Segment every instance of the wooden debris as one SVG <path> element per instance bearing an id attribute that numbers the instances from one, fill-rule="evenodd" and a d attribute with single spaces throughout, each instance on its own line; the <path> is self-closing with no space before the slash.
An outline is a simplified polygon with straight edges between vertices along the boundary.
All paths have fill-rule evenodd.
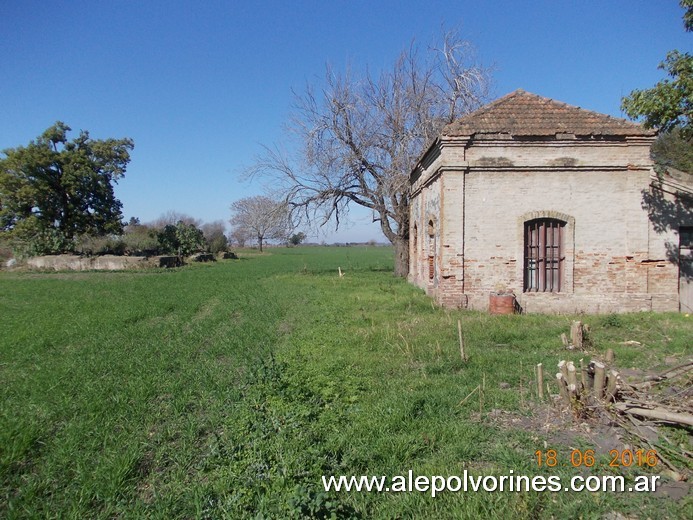
<path id="1" fill-rule="evenodd" d="M 680 445 L 670 441 L 651 425 L 662 423 L 687 428 L 693 427 L 693 358 L 684 363 L 666 370 L 638 383 L 627 383 L 621 379 L 618 371 L 613 368 L 607 370 L 606 364 L 594 359 L 586 366 L 580 359 L 580 377 L 577 376 L 577 369 L 573 362 L 561 361 L 558 365 L 559 371 L 556 375 L 560 397 L 580 420 L 591 415 L 606 415 L 611 422 L 620 425 L 636 444 L 648 446 L 657 453 L 658 460 L 668 469 L 664 472 L 676 480 L 686 480 L 691 472 L 676 467 L 674 463 L 693 456 Z M 673 382 L 672 386 L 661 389 L 657 386 Z"/>
<path id="2" fill-rule="evenodd" d="M 661 407 L 651 408 L 647 408 L 640 406 L 635 406 L 625 402 L 619 402 L 614 405 L 616 409 L 624 413 L 657 420 L 660 421 L 669 423 L 693 426 L 693 414 L 685 413 L 677 413 L 669 411 Z"/>

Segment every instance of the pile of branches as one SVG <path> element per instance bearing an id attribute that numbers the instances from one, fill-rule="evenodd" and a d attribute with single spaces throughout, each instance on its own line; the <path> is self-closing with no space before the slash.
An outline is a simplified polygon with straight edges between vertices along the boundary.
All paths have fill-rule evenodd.
<path id="1" fill-rule="evenodd" d="M 646 445 L 657 452 L 658 459 L 669 468 L 671 477 L 677 480 L 686 480 L 687 475 L 674 464 L 675 460 L 690 468 L 693 455 L 682 446 L 670 441 L 657 425 L 663 424 L 683 428 L 690 436 L 693 425 L 693 359 L 636 383 L 624 381 L 617 370 L 609 366 L 613 361 L 613 353 L 606 363 L 595 359 L 585 366 L 581 359 L 579 369 L 571 362 L 561 361 L 558 365 L 559 371 L 556 376 L 561 398 L 568 404 L 575 415 L 582 418 L 597 415 L 605 415 L 610 422 L 620 425 L 639 445 Z"/>
<path id="2" fill-rule="evenodd" d="M 613 406 L 622 413 L 662 422 L 693 427 L 693 359 L 685 363 L 669 369 L 657 375 L 648 377 L 643 382 L 632 384 L 623 382 L 619 389 L 618 400 Z M 668 386 L 669 391 L 657 392 L 656 397 L 653 391 L 666 384 L 676 381 L 679 388 Z"/>

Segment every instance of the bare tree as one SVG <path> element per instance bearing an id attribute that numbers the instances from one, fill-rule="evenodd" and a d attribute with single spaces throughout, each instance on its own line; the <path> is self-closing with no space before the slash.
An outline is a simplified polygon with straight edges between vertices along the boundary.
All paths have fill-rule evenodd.
<path id="1" fill-rule="evenodd" d="M 169 210 L 161 215 L 155 220 L 149 224 L 151 226 L 155 228 L 163 228 L 167 225 L 175 225 L 179 222 L 183 222 L 187 225 L 192 225 L 199 228 L 202 223 L 200 220 L 186 214 L 173 210 Z"/>
<path id="2" fill-rule="evenodd" d="M 239 247 L 243 248 L 248 240 L 250 239 L 250 234 L 247 230 L 240 226 L 235 226 L 231 231 L 229 235 L 229 240 L 234 243 Z"/>
<path id="3" fill-rule="evenodd" d="M 228 240 L 225 233 L 225 223 L 220 220 L 203 224 L 200 228 L 204 236 L 208 252 L 215 254 L 226 250 L 228 244 Z"/>
<path id="4" fill-rule="evenodd" d="M 341 76 L 328 67 L 323 90 L 318 92 L 309 85 L 303 94 L 297 95 L 295 112 L 288 128 L 298 141 L 298 154 L 289 157 L 279 146 L 267 147 L 249 173 L 271 177 L 274 188 L 280 190 L 295 214 L 311 222 L 323 224 L 333 219 L 337 225 L 352 203 L 372 209 L 374 221 L 379 221 L 383 233 L 395 247 L 395 275 L 406 276 L 408 270 L 409 206 L 409 173 L 423 149 L 437 137 L 444 125 L 479 107 L 486 98 L 489 82 L 489 71 L 475 63 L 471 45 L 449 32 L 440 47 L 431 49 L 422 57 L 414 45 L 402 53 L 390 69 L 375 77 L 368 73 L 360 77 L 346 73 Z"/>
<path id="5" fill-rule="evenodd" d="M 266 196 L 255 196 L 238 200 L 231 205 L 232 217 L 229 222 L 237 228 L 245 230 L 257 238 L 260 251 L 263 251 L 263 243 L 267 240 L 285 240 L 289 235 L 291 228 L 288 207 L 285 202 L 278 201 Z"/>

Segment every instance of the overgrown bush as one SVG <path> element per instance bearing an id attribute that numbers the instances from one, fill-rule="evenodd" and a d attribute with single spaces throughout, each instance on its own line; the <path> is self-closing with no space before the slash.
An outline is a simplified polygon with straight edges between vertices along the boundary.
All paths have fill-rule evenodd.
<path id="1" fill-rule="evenodd" d="M 219 253 L 227 250 L 228 244 L 228 240 L 225 234 L 225 224 L 221 221 L 217 221 L 208 223 L 201 226 L 201 229 L 204 235 L 207 251 L 215 255 Z"/>
<path id="2" fill-rule="evenodd" d="M 122 237 L 117 235 L 95 236 L 83 235 L 76 239 L 75 244 L 74 251 L 79 254 L 90 256 L 111 254 L 109 255 L 124 255 L 126 247 Z"/>
<path id="3" fill-rule="evenodd" d="M 0 269 L 4 267 L 6 263 L 9 259 L 13 258 L 13 252 L 11 246 L 7 243 L 0 240 Z"/>
<path id="4" fill-rule="evenodd" d="M 204 251 L 205 247 L 204 233 L 193 224 L 187 224 L 180 220 L 175 226 L 170 224 L 165 226 L 158 234 L 158 240 L 161 252 L 168 254 L 174 254 L 184 256 L 188 256 L 194 253 Z"/>
<path id="5" fill-rule="evenodd" d="M 30 235 L 27 233 L 25 237 L 17 233 L 11 243 L 16 256 L 21 257 L 27 257 L 57 254 L 74 250 L 74 242 L 66 237 L 62 232 L 54 228 L 49 228 L 44 230 L 38 231 Z"/>
<path id="6" fill-rule="evenodd" d="M 125 229 L 122 239 L 125 245 L 125 250 L 126 254 L 137 256 L 151 256 L 159 253 L 159 248 L 158 231 L 148 226 L 137 224 L 129 224 Z"/>
<path id="7" fill-rule="evenodd" d="M 301 232 L 294 234 L 289 238 L 289 244 L 295 246 L 297 246 L 301 244 L 306 238 L 306 237 L 305 233 Z"/>

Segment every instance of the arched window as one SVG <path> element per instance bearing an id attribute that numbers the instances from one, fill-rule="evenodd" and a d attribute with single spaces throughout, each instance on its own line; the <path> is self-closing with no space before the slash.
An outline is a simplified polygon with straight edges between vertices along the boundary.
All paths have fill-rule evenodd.
<path id="1" fill-rule="evenodd" d="M 524 292 L 560 292 L 563 284 L 565 255 L 563 243 L 563 232 L 566 222 L 557 219 L 547 218 L 540 218 L 525 222 L 524 243 Z"/>

